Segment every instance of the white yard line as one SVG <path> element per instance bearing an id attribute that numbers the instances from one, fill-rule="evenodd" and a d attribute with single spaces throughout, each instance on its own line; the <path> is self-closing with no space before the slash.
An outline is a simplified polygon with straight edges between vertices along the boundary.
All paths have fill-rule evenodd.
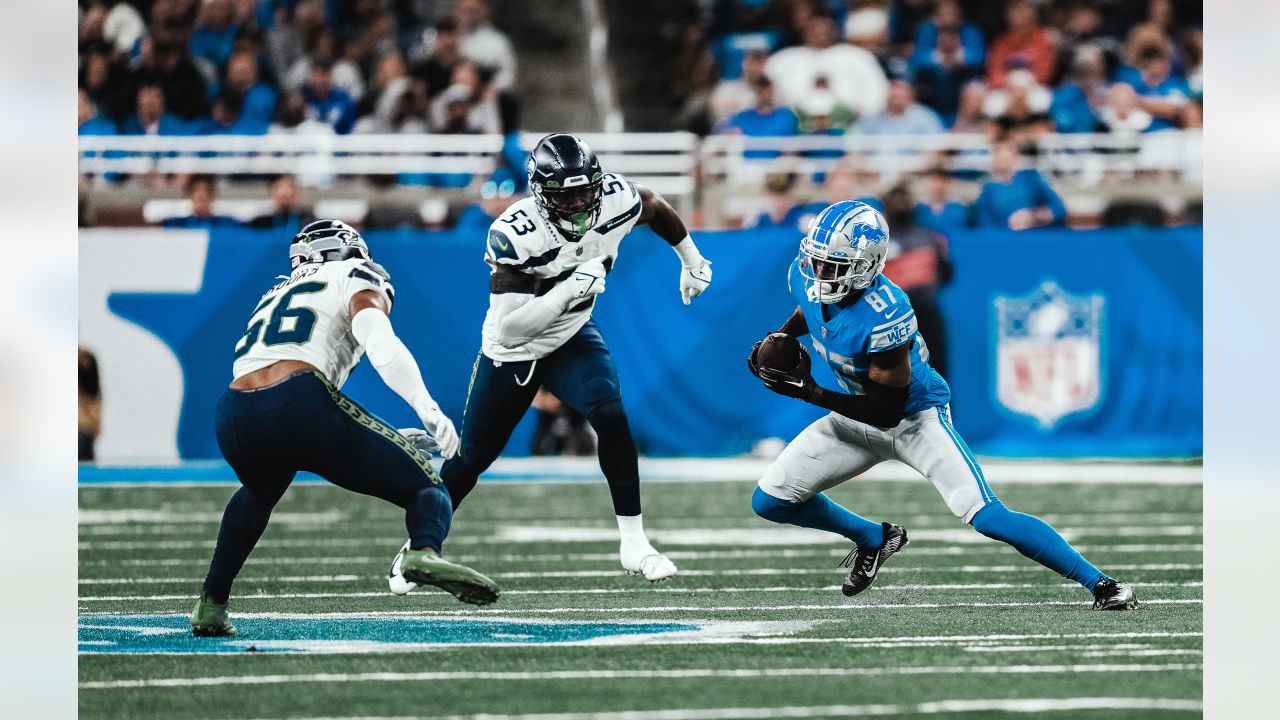
<path id="1" fill-rule="evenodd" d="M 988 665 L 870 668 L 838 668 L 824 667 L 802 668 L 629 670 L 514 671 L 510 672 L 442 671 L 414 672 L 321 673 L 266 675 L 211 676 L 191 678 L 158 678 L 86 682 L 79 685 L 80 689 L 109 689 L 151 687 L 183 687 L 286 684 L 293 683 L 474 681 L 526 681 L 636 679 L 686 679 L 709 678 L 726 679 L 895 676 L 908 675 L 1015 674 L 1064 674 L 1087 673 L 1158 672 L 1200 670 L 1202 665 L 1187 663 L 1163 664 Z"/>
<path id="2" fill-rule="evenodd" d="M 846 549 L 823 547 L 801 549 L 732 550 L 714 551 L 671 551 L 664 553 L 673 560 L 709 560 L 766 558 L 771 559 L 844 557 Z M 524 563 L 540 563 L 610 562 L 617 560 L 617 553 L 533 553 L 529 554 L 449 554 L 450 559 L 461 563 L 501 562 Z M 370 563 L 387 564 L 394 553 L 390 550 L 383 556 L 262 557 L 254 556 L 251 565 L 354 565 Z M 1161 553 L 1201 553 L 1204 545 L 1197 543 L 1176 543 L 1171 544 L 1103 545 L 1075 545 L 1083 553 L 1136 554 Z M 207 563 L 206 556 L 188 558 L 116 558 L 81 561 L 81 566 L 144 567 L 190 566 Z M 984 546 L 948 547 L 910 547 L 910 556 L 960 556 L 1010 553 L 1010 549 L 1002 544 L 993 542 Z"/>

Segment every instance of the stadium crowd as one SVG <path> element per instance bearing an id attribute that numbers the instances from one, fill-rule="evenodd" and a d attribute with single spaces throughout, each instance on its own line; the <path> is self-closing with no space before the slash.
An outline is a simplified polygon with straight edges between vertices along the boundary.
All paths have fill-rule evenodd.
<path id="1" fill-rule="evenodd" d="M 84 135 L 140 135 L 416 133 L 509 133 L 514 130 L 516 59 L 510 40 L 490 23 L 486 0 L 80 0 L 79 134 Z"/>
<path id="2" fill-rule="evenodd" d="M 1043 133 L 1109 132 L 1130 134 L 1201 126 L 1202 94 L 1200 4 L 1170 0 L 1012 0 L 1002 3 L 967 0 L 707 0 L 701 22 L 684 35 L 685 108 L 681 114 L 687 128 L 700 134 L 739 133 L 752 136 L 960 133 L 1010 134 L 1024 141 Z"/>

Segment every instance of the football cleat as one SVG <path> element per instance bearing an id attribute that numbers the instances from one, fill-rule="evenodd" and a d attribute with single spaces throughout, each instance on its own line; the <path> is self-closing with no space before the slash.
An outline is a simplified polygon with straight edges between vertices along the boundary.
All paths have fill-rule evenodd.
<path id="1" fill-rule="evenodd" d="M 671 560 L 647 543 L 629 545 L 624 543 L 620 549 L 620 560 L 625 572 L 629 575 L 640 575 L 651 582 L 659 582 L 669 580 L 677 575 L 677 567 Z"/>
<path id="2" fill-rule="evenodd" d="M 1094 599 L 1093 610 L 1112 610 L 1119 611 L 1137 609 L 1139 602 L 1131 585 L 1109 578 L 1104 578 L 1097 583 L 1093 591 Z"/>
<path id="3" fill-rule="evenodd" d="M 405 595 L 414 589 L 418 587 L 418 585 L 405 579 L 402 570 L 402 561 L 405 551 L 410 550 L 410 541 L 407 540 L 400 550 L 398 551 L 393 559 L 388 575 L 388 582 L 390 591 L 394 594 L 399 595 Z"/>
<path id="4" fill-rule="evenodd" d="M 908 544 L 907 532 L 904 527 L 887 523 L 882 523 L 884 530 L 884 542 L 881 547 L 873 549 L 864 549 L 857 547 L 847 555 L 839 566 L 852 568 L 841 587 L 841 592 L 848 597 L 854 596 L 868 589 L 876 578 L 881 567 L 891 556 L 900 551 Z"/>
<path id="5" fill-rule="evenodd" d="M 228 603 L 220 604 L 211 599 L 207 593 L 201 592 L 190 618 L 193 635 L 201 637 L 223 637 L 236 635 L 236 629 L 228 620 Z"/>
<path id="6" fill-rule="evenodd" d="M 472 569 L 445 559 L 434 550 L 426 549 L 419 551 L 406 548 L 400 551 L 400 567 L 404 579 L 416 585 L 429 585 L 441 588 L 462 602 L 486 606 L 496 601 L 499 593 L 496 583 L 482 574 Z"/>

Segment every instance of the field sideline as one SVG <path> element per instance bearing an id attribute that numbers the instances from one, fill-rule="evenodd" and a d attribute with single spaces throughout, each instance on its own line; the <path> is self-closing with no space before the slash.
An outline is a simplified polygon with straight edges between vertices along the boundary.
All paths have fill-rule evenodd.
<path id="1" fill-rule="evenodd" d="M 1005 503 L 1051 521 L 1104 570 L 1135 583 L 1144 606 L 1134 613 L 1092 613 L 1087 592 L 957 523 L 929 484 L 893 469 L 837 488 L 830 496 L 868 516 L 906 524 L 913 540 L 870 591 L 850 602 L 839 594 L 837 565 L 849 543 L 824 534 L 765 523 L 750 513 L 750 461 L 649 461 L 643 471 L 645 507 L 651 537 L 682 569 L 676 581 L 653 586 L 621 573 L 607 488 L 584 463 L 521 465 L 543 481 L 483 482 L 457 516 L 445 553 L 495 577 L 505 592 L 497 605 L 475 609 L 434 591 L 395 597 L 386 592 L 385 569 L 403 539 L 402 517 L 396 508 L 316 482 L 301 482 L 286 495 L 235 588 L 231 610 L 241 635 L 229 641 L 190 638 L 185 625 L 231 488 L 224 468 L 85 470 L 80 494 L 80 715 L 86 718 L 519 718 L 526 720 L 896 717 L 971 718 L 997 713 L 1064 718 L 1191 718 L 1200 715 L 1202 646 L 1202 521 L 1198 466 L 992 463 L 987 474 Z"/>

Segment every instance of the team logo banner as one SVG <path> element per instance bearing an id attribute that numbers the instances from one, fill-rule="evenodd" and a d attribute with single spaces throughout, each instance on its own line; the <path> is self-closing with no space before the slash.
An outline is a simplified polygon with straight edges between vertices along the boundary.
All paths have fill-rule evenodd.
<path id="1" fill-rule="evenodd" d="M 997 314 L 996 333 L 996 401 L 1014 414 L 1032 418 L 1045 430 L 1051 429 L 1067 416 L 1093 409 L 1102 398 L 1102 327 L 1105 299 L 1101 294 L 1072 295 L 1051 281 L 1045 281 L 1025 297 L 999 296 L 994 300 Z"/>

